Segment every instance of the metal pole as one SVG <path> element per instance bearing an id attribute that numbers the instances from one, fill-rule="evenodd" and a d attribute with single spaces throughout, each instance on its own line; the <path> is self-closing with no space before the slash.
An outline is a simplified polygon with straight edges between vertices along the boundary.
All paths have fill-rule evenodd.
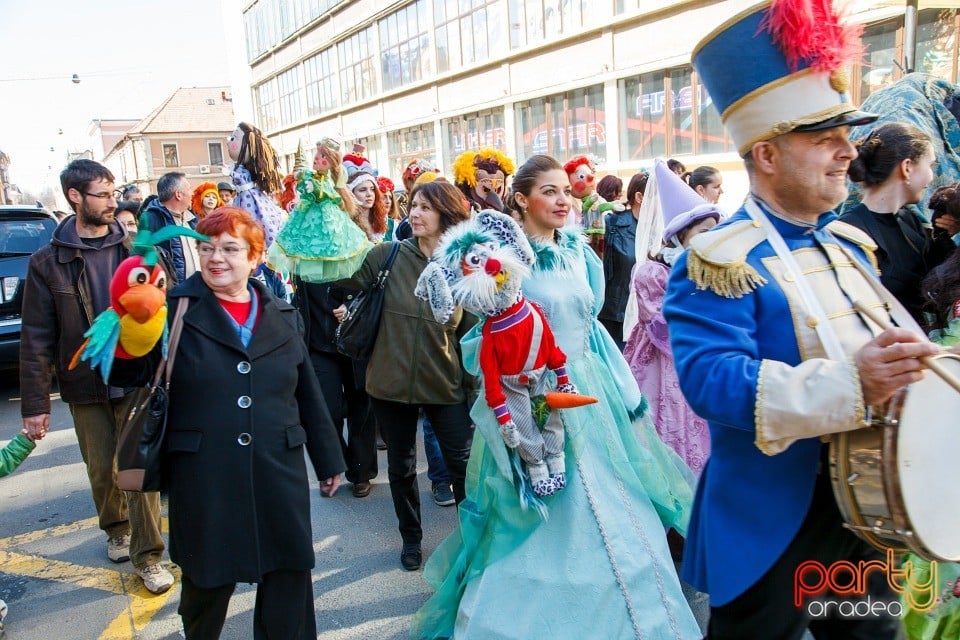
<path id="1" fill-rule="evenodd" d="M 918 0 L 907 0 L 904 21 L 904 49 L 903 53 L 904 61 L 904 67 L 907 73 L 915 72 L 916 66 L 917 19 L 918 13 Z"/>

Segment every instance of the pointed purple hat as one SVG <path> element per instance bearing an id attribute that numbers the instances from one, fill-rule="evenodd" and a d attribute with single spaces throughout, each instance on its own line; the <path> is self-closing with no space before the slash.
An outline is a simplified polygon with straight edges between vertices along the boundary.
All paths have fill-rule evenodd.
<path id="1" fill-rule="evenodd" d="M 708 203 L 695 191 L 670 169 L 662 158 L 656 158 L 654 170 L 664 223 L 663 241 L 669 245 L 675 236 L 686 227 L 703 219 L 712 217 L 719 221 L 721 216 L 715 205 Z"/>

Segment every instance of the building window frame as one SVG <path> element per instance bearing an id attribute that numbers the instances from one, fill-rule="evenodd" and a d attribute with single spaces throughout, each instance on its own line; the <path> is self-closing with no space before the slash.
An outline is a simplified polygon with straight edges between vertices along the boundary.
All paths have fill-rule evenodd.
<path id="1" fill-rule="evenodd" d="M 424 124 L 387 132 L 389 166 L 390 170 L 387 175 L 400 176 L 408 163 L 415 158 L 421 158 L 436 166 L 438 154 L 433 121 Z"/>
<path id="2" fill-rule="evenodd" d="M 336 49 L 334 45 L 304 60 L 304 68 L 306 107 L 307 117 L 314 117 L 339 106 L 339 70 L 336 60 Z"/>
<path id="3" fill-rule="evenodd" d="M 516 156 L 521 163 L 533 154 L 545 154 L 560 158 L 581 154 L 591 155 L 600 165 L 606 163 L 606 109 L 603 83 L 595 83 L 583 87 L 579 87 L 563 92 L 540 97 L 514 104 L 514 115 L 516 130 Z M 580 120 L 579 116 L 592 116 L 593 120 Z M 572 141 L 576 141 L 576 149 L 571 149 Z"/>
<path id="4" fill-rule="evenodd" d="M 378 21 L 381 84 L 383 91 L 389 91 L 421 80 L 431 75 L 430 49 L 432 36 L 426 0 L 417 0 Z"/>
<path id="5" fill-rule="evenodd" d="M 465 3 L 459 0 L 434 0 L 434 28 L 437 56 L 437 68 L 439 72 L 452 71 L 487 60 L 509 49 L 510 41 L 509 33 L 503 30 L 508 23 L 509 10 L 506 0 L 476 0 L 472 3 Z"/>
<path id="6" fill-rule="evenodd" d="M 445 118 L 441 121 L 443 156 L 449 163 L 465 151 L 482 147 L 492 147 L 505 153 L 509 151 L 505 108 L 499 107 Z"/>
<path id="7" fill-rule="evenodd" d="M 736 148 L 726 129 L 721 126 L 721 139 L 715 143 L 724 148 L 705 150 L 706 141 L 701 138 L 703 126 L 703 110 L 715 109 L 695 69 L 688 65 L 680 65 L 624 77 L 617 80 L 618 105 L 620 124 L 620 147 L 623 160 L 633 162 L 640 160 L 648 160 L 661 155 L 667 157 L 703 155 L 709 153 L 721 153 L 736 152 Z M 637 149 L 630 142 L 631 131 L 630 120 L 646 120 L 640 112 L 648 107 L 655 114 L 654 107 L 662 110 L 663 114 L 659 122 L 650 121 L 651 129 L 662 129 L 662 143 L 653 144 L 650 152 L 644 151 L 652 145 L 647 142 Z M 639 82 L 639 92 L 635 95 L 626 85 L 634 81 Z M 690 139 L 689 149 L 683 149 L 677 141 L 686 138 Z M 680 124 L 689 119 L 688 133 L 681 133 Z M 677 81 L 677 77 L 689 73 L 689 83 Z M 644 91 L 643 86 L 654 82 L 653 91 Z M 645 103 L 647 107 L 637 107 Z"/>
<path id="8" fill-rule="evenodd" d="M 207 140 L 207 145 L 208 157 L 210 166 L 223 166 L 224 162 L 223 148 L 223 144 L 221 140 L 211 141 Z M 216 149 L 216 153 L 214 153 L 214 149 Z"/>
<path id="9" fill-rule="evenodd" d="M 254 87 L 254 104 L 257 114 L 257 120 L 262 130 L 267 131 L 276 130 L 279 126 L 280 121 L 279 114 L 279 105 L 277 95 L 276 78 L 272 78 Z"/>
<path id="10" fill-rule="evenodd" d="M 870 95 L 881 88 L 899 80 L 905 75 L 899 64 L 904 58 L 905 31 L 904 16 L 900 15 L 892 18 L 864 25 L 865 37 L 878 36 L 882 34 L 893 35 L 892 60 L 889 76 L 876 87 L 870 87 L 866 92 L 863 87 L 865 75 L 877 70 L 876 65 L 867 61 L 878 52 L 865 46 L 864 57 L 850 66 L 850 97 L 854 104 L 861 104 Z M 960 47 L 960 10 L 948 8 L 925 8 L 918 12 L 918 33 L 934 21 L 941 21 L 945 27 L 942 35 L 953 40 L 949 46 L 950 66 L 949 77 L 937 76 L 953 84 L 958 83 L 958 47 Z M 917 71 L 928 71 L 923 68 L 924 60 L 919 57 L 914 62 Z M 918 36 L 918 50 L 922 40 Z"/>
<path id="11" fill-rule="evenodd" d="M 279 108 L 280 126 L 286 127 L 303 120 L 303 99 L 304 83 L 302 66 L 298 64 L 276 76 L 276 88 L 277 100 Z"/>
<path id="12" fill-rule="evenodd" d="M 164 165 L 164 168 L 180 168 L 180 164 L 178 142 L 161 142 L 161 148 Z"/>
<path id="13" fill-rule="evenodd" d="M 373 27 L 369 26 L 336 43 L 340 83 L 340 104 L 345 105 L 364 101 L 379 94 L 378 80 L 374 56 L 376 44 L 373 40 L 375 33 Z"/>

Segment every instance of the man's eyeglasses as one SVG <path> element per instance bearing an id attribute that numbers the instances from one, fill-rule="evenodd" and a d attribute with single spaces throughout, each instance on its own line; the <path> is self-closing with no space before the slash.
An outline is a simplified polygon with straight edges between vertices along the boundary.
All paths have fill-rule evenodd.
<path id="1" fill-rule="evenodd" d="M 230 259 L 238 257 L 243 252 L 248 250 L 248 247 L 245 247 L 237 245 L 215 246 L 210 244 L 200 244 L 198 247 L 198 254 L 202 257 L 208 258 L 213 256 L 218 250 L 226 258 Z"/>
<path id="2" fill-rule="evenodd" d="M 86 196 L 93 197 L 104 200 L 114 199 L 114 200 L 118 199 L 115 193 L 107 192 L 97 193 L 81 192 Z"/>

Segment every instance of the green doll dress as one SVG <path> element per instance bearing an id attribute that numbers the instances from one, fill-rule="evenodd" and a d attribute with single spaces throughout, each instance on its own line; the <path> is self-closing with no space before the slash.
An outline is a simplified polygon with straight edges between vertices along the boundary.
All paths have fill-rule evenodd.
<path id="1" fill-rule="evenodd" d="M 299 195 L 299 202 L 268 251 L 267 258 L 271 268 L 294 274 L 304 281 L 314 283 L 331 282 L 349 277 L 359 268 L 367 252 L 372 246 L 364 232 L 341 207 L 342 199 L 328 174 L 306 170 L 299 174 L 296 188 Z"/>

